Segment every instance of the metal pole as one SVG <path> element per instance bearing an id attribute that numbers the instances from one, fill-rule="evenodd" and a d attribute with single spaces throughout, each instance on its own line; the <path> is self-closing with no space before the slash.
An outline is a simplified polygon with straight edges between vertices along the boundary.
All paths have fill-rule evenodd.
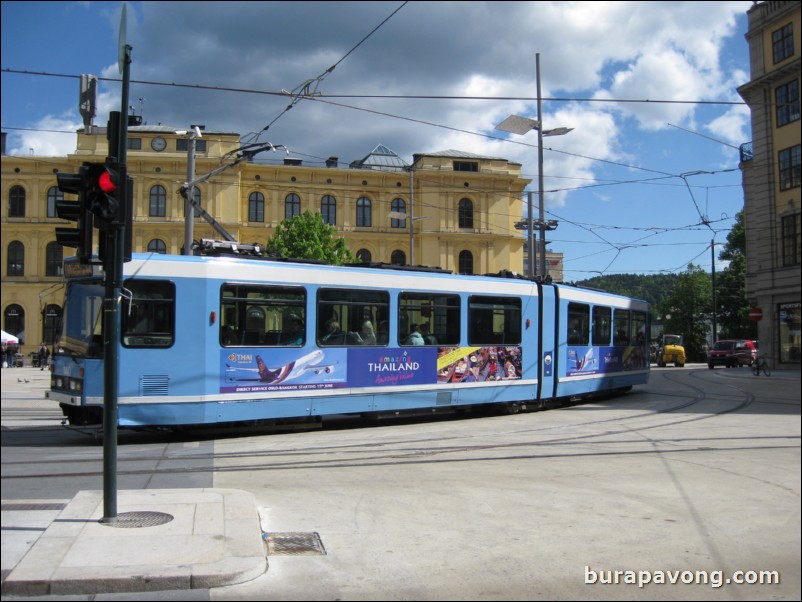
<path id="1" fill-rule="evenodd" d="M 712 342 L 714 345 L 717 340 L 717 323 L 716 300 L 716 280 L 715 263 L 714 240 L 713 238 L 711 241 L 711 260 L 712 282 Z"/>
<path id="2" fill-rule="evenodd" d="M 186 197 L 185 198 L 185 218 L 184 241 L 183 255 L 192 255 L 192 246 L 194 235 L 194 209 L 193 205 L 194 195 L 194 187 L 192 184 L 195 174 L 196 137 L 194 132 L 190 132 L 189 137 L 187 167 L 187 182 L 189 183 Z"/>
<path id="3" fill-rule="evenodd" d="M 527 204 L 528 208 L 527 213 L 528 256 L 527 275 L 530 278 L 534 278 L 535 274 L 535 266 L 537 258 L 537 252 L 535 244 L 535 240 L 533 223 L 534 219 L 533 216 L 534 210 L 533 199 L 534 193 L 530 190 L 527 194 L 528 199 Z"/>
<path id="4" fill-rule="evenodd" d="M 413 173 L 412 167 L 410 167 L 410 198 L 409 219 L 409 241 L 410 255 L 409 266 L 415 266 L 414 251 L 414 198 Z"/>
<path id="5" fill-rule="evenodd" d="M 118 410 L 119 366 L 120 320 L 119 303 L 122 292 L 122 278 L 125 249 L 125 229 L 133 226 L 129 223 L 121 226 L 115 226 L 102 234 L 106 237 L 106 255 L 104 259 L 105 281 L 105 289 L 103 325 L 104 339 L 104 399 L 103 432 L 104 457 L 103 461 L 104 509 L 101 523 L 112 523 L 117 521 L 117 432 Z M 129 83 L 130 79 L 131 47 L 126 44 L 123 48 L 123 74 L 121 101 L 122 110 L 119 115 L 116 156 L 117 162 L 123 167 L 119 185 L 124 189 L 123 194 L 127 195 L 127 143 Z M 126 199 L 126 203 L 132 203 L 133 199 Z M 114 115 L 109 124 L 114 123 Z"/>
<path id="6" fill-rule="evenodd" d="M 542 97 L 541 92 L 540 59 L 540 54 L 536 53 L 537 102 L 537 119 L 539 126 L 537 129 L 538 135 L 538 178 L 539 200 L 539 220 L 540 242 L 539 265 L 540 263 L 540 276 L 545 278 L 546 274 L 545 247 L 545 222 L 544 199 L 543 158 L 543 127 L 541 101 Z"/>

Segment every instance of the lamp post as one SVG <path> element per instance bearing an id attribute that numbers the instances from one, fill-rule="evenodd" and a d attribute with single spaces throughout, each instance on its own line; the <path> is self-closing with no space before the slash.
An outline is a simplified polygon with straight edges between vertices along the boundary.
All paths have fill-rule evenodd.
<path id="1" fill-rule="evenodd" d="M 545 219 L 544 200 L 543 165 L 542 139 L 546 136 L 554 136 L 563 135 L 573 130 L 572 128 L 561 127 L 543 131 L 542 124 L 541 91 L 540 62 L 540 54 L 536 53 L 537 102 L 537 120 L 515 115 L 511 115 L 495 127 L 498 130 L 523 135 L 534 129 L 538 131 L 538 179 L 539 201 L 539 217 L 538 222 L 540 233 L 540 275 L 546 277 L 545 244 L 545 231 L 556 229 L 556 222 L 551 220 L 547 223 Z M 533 278 L 535 274 L 534 263 L 534 237 L 532 215 L 533 211 L 532 202 L 532 196 L 528 194 L 528 216 L 527 223 L 529 243 L 528 249 L 529 261 L 527 276 Z"/>
<path id="2" fill-rule="evenodd" d="M 185 220 L 184 255 L 193 255 L 192 246 L 194 235 L 194 222 L 195 212 L 193 203 L 195 188 L 192 183 L 195 176 L 195 165 L 196 143 L 197 139 L 202 137 L 201 130 L 201 126 L 192 126 L 192 129 L 188 132 L 184 130 L 178 131 L 175 134 L 188 136 L 187 182 L 188 190 L 185 199 Z"/>

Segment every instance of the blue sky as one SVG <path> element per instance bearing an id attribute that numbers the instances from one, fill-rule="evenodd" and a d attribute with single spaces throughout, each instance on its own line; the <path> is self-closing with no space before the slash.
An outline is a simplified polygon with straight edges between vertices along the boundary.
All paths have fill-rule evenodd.
<path id="1" fill-rule="evenodd" d="M 544 139 L 544 181 L 546 218 L 558 220 L 559 227 L 549 234 L 550 249 L 564 253 L 565 279 L 573 281 L 610 273 L 678 273 L 691 262 L 711 270 L 710 243 L 722 244 L 744 202 L 737 146 L 752 139 L 748 111 L 735 90 L 748 81 L 747 12 L 751 1 L 713 2 L 128 2 L 127 41 L 133 47 L 131 73 L 132 83 L 129 105 L 150 124 L 163 123 L 183 130 L 193 123 L 286 146 L 310 165 L 334 155 L 347 165 L 382 143 L 410 163 L 414 154 L 454 149 L 521 162 L 532 191 L 537 191 L 537 133 L 507 137 L 493 128 L 511 113 L 536 118 L 536 54 L 540 54 L 544 128 L 573 127 L 567 135 Z M 117 64 L 121 2 L 2 2 L 2 125 L 9 154 L 63 155 L 73 151 L 79 124 L 77 74 L 119 79 Z M 120 110 L 120 83 L 101 81 L 97 123 L 104 125 L 110 110 Z M 293 91 L 306 83 L 322 95 L 317 101 L 303 100 L 287 112 L 288 98 L 263 92 Z M 517 215 L 524 216 L 526 201 L 522 198 Z"/>

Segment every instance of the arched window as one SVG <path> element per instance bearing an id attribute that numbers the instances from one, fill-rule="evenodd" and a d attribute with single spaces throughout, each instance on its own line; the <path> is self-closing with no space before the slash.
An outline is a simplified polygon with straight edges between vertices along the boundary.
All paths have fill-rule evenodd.
<path id="1" fill-rule="evenodd" d="M 370 227 L 372 224 L 372 202 L 366 197 L 361 197 L 357 200 L 356 207 L 356 225 L 359 227 Z"/>
<path id="2" fill-rule="evenodd" d="M 46 216 L 49 218 L 53 218 L 57 217 L 56 206 L 57 201 L 64 200 L 63 193 L 59 190 L 57 186 L 53 186 L 48 189 L 47 196 L 47 212 Z"/>
<path id="3" fill-rule="evenodd" d="M 12 187 L 9 192 L 8 218 L 17 217 L 25 217 L 25 213 L 26 193 L 24 188 L 18 185 Z"/>
<path id="4" fill-rule="evenodd" d="M 147 247 L 147 251 L 151 253 L 162 254 L 166 254 L 166 244 L 160 239 L 153 239 L 148 243 Z"/>
<path id="5" fill-rule="evenodd" d="M 406 214 L 406 203 L 402 198 L 397 198 L 392 200 L 391 205 L 391 211 L 393 212 L 402 213 Z M 408 225 L 406 219 L 401 219 L 391 218 L 391 228 L 404 228 Z"/>
<path id="6" fill-rule="evenodd" d="M 166 217 L 166 189 L 160 185 L 155 185 L 150 189 L 149 210 L 149 217 Z"/>
<path id="7" fill-rule="evenodd" d="M 474 228 L 474 215 L 473 204 L 471 200 L 466 198 L 464 198 L 459 201 L 458 208 L 458 228 Z"/>
<path id="8" fill-rule="evenodd" d="M 49 277 L 62 276 L 63 272 L 63 247 L 56 242 L 49 242 L 46 248 L 46 258 L 45 275 Z"/>
<path id="9" fill-rule="evenodd" d="M 7 276 L 24 276 L 24 260 L 25 252 L 24 245 L 18 241 L 12 241 L 7 248 Z"/>
<path id="10" fill-rule="evenodd" d="M 321 199 L 321 215 L 325 224 L 330 225 L 336 225 L 336 198 L 330 195 L 324 195 Z"/>
<path id="11" fill-rule="evenodd" d="M 20 345 L 24 344 L 25 334 L 25 314 L 23 308 L 17 304 L 11 304 L 5 309 L 3 319 L 4 325 L 2 329 L 20 339 Z"/>
<path id="12" fill-rule="evenodd" d="M 356 258 L 358 262 L 369 263 L 372 261 L 372 255 L 370 251 L 366 249 L 360 249 L 356 254 Z"/>
<path id="13" fill-rule="evenodd" d="M 469 274 L 469 275 L 474 273 L 474 262 L 472 252 L 464 250 L 460 252 L 458 261 L 459 265 L 459 273 L 462 274 Z"/>
<path id="14" fill-rule="evenodd" d="M 391 255 L 391 263 L 395 265 L 406 265 L 406 256 L 404 252 L 400 250 L 394 250 Z"/>
<path id="15" fill-rule="evenodd" d="M 46 306 L 43 313 L 43 334 L 42 341 L 51 346 L 55 341 L 58 331 L 57 329 L 59 324 L 62 313 L 62 308 L 57 305 L 51 304 Z"/>
<path id="16" fill-rule="evenodd" d="M 264 212 L 265 200 L 264 195 L 260 192 L 254 192 L 249 195 L 248 212 L 248 222 L 257 222 L 264 223 Z"/>
<path id="17" fill-rule="evenodd" d="M 301 204 L 301 200 L 299 196 L 294 193 L 290 193 L 285 199 L 285 219 L 287 220 L 291 219 L 296 216 L 300 215 Z"/>

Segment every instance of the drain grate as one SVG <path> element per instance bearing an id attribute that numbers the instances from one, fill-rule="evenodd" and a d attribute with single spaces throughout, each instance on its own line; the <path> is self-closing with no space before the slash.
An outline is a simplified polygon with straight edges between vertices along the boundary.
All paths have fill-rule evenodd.
<path id="1" fill-rule="evenodd" d="M 268 555 L 325 555 L 326 552 L 318 533 L 294 532 L 285 532 L 283 533 L 268 533 L 263 536 L 266 541 Z"/>
<path id="2" fill-rule="evenodd" d="M 119 514 L 116 518 L 109 522 L 100 521 L 102 525 L 110 527 L 121 528 L 136 528 L 156 526 L 168 523 L 173 520 L 173 516 L 166 513 L 147 511 L 142 511 L 138 512 L 129 512 Z"/>

